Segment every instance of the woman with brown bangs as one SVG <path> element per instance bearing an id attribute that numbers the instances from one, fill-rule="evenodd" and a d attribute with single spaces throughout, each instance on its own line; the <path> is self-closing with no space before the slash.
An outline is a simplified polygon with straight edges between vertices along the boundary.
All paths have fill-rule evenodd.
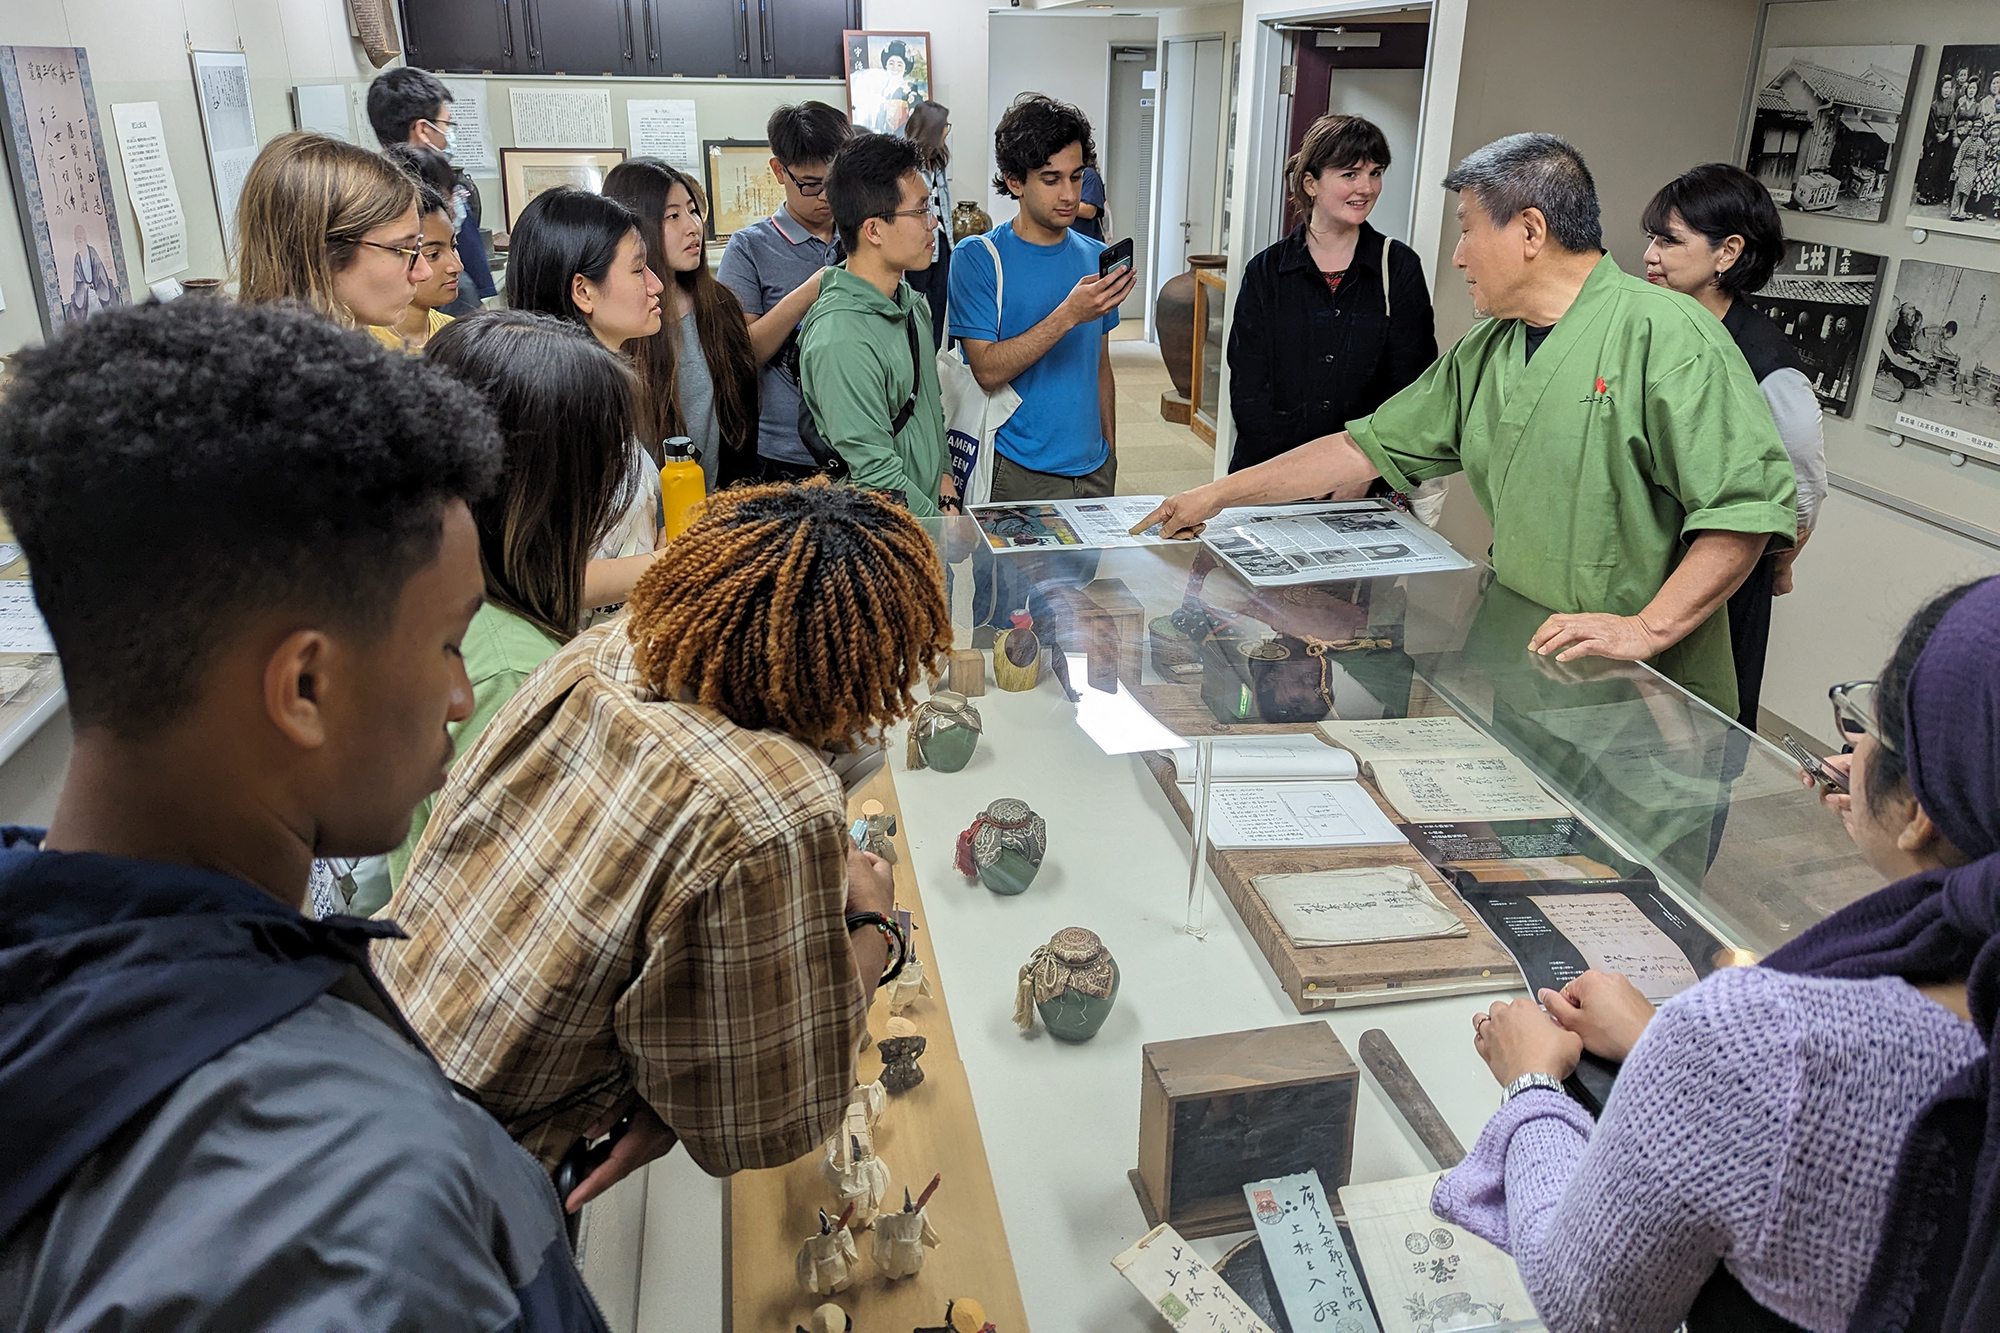
<path id="1" fill-rule="evenodd" d="M 689 177 L 657 159 L 638 158 L 616 166 L 604 179 L 603 195 L 625 205 L 639 218 L 654 269 L 666 283 L 660 331 L 628 345 L 641 382 L 640 437 L 653 450 L 661 440 L 683 435 L 695 443 L 709 493 L 756 476 L 758 406 L 756 386 L 757 368 L 741 303 L 708 269 L 703 246 L 705 202 L 699 186 Z"/>
<path id="2" fill-rule="evenodd" d="M 417 183 L 384 158 L 338 140 L 304 131 L 280 135 L 265 145 L 246 176 L 237 211 L 236 275 L 239 300 L 247 305 L 296 300 L 344 326 L 392 327 L 403 318 L 419 285 L 431 278 L 431 266 L 422 256 Z"/>

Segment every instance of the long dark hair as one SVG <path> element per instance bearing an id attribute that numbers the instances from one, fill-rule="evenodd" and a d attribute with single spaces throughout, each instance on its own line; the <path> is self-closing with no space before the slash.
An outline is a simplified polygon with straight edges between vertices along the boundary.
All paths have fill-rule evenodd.
<path id="1" fill-rule="evenodd" d="M 943 169 L 949 164 L 949 152 L 944 138 L 949 119 L 949 109 L 934 101 L 927 100 L 917 103 L 904 126 L 903 136 L 918 146 L 923 169 L 927 172 Z"/>
<path id="2" fill-rule="evenodd" d="M 573 278 L 580 274 L 595 283 L 604 282 L 624 237 L 635 232 L 645 239 L 639 221 L 622 203 L 573 187 L 557 187 L 536 196 L 523 210 L 514 226 L 505 280 L 505 299 L 510 308 L 557 316 L 588 330 L 588 320 L 573 300 Z"/>
<path id="3" fill-rule="evenodd" d="M 624 362 L 576 324 L 550 316 L 515 310 L 476 312 L 447 325 L 428 341 L 424 358 L 482 393 L 498 421 L 505 444 L 500 483 L 471 507 L 478 531 L 487 598 L 563 642 L 576 635 L 582 622 L 585 568 L 596 545 L 627 504 L 628 449 L 635 418 L 635 384 Z"/>
<path id="4" fill-rule="evenodd" d="M 723 448 L 746 450 L 753 440 L 757 419 L 756 366 L 743 309 L 735 295 L 712 276 L 705 263 L 688 272 L 672 271 L 662 260 L 655 268 L 662 281 L 671 281 L 692 298 L 700 350 L 710 373 Z M 651 448 L 663 439 L 690 433 L 680 402 L 677 371 L 680 331 L 678 319 L 662 318 L 660 331 L 629 345 L 640 384 L 640 438 Z M 649 249 L 659 245 L 663 234 L 665 205 L 674 185 L 684 186 L 697 213 L 706 213 L 704 194 L 691 178 L 657 159 L 641 158 L 621 163 L 604 177 L 605 196 L 620 203 L 638 218 Z"/>

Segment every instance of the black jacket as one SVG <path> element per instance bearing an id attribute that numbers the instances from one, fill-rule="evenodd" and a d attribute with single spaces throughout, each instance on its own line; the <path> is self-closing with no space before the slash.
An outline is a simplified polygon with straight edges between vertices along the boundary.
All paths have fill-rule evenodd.
<path id="1" fill-rule="evenodd" d="M 1421 262 L 1408 246 L 1391 241 L 1364 221 L 1354 256 L 1336 294 L 1330 293 L 1307 247 L 1304 225 L 1251 259 L 1245 268 L 1228 347 L 1235 435 L 1231 472 L 1258 463 L 1373 412 L 1382 402 L 1414 381 L 1437 357 L 1432 305 Z M 1382 248 L 1387 243 L 1390 292 L 1387 315 L 1381 279 Z"/>

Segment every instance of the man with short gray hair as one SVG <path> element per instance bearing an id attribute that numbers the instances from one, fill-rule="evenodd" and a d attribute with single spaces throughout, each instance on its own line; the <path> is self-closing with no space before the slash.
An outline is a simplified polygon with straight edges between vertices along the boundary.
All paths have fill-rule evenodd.
<path id="1" fill-rule="evenodd" d="M 1577 149 L 1554 134 L 1518 134 L 1468 154 L 1443 183 L 1458 194 L 1459 240 L 1453 258 L 1481 320 L 1409 387 L 1342 431 L 1173 498 L 1150 515 L 1168 536 L 1190 535 L 1222 507 L 1324 496 L 1357 497 L 1377 475 L 1401 491 L 1460 470 L 1495 527 L 1491 562 L 1501 584 L 1553 611 L 1527 645 L 1562 662 L 1584 656 L 1646 661 L 1731 717 L 1738 709 L 1725 601 L 1768 548 L 1790 546 L 1795 533 L 1795 477 L 1755 380 L 1723 326 L 1692 299 L 1626 274 L 1603 252 L 1595 182 Z"/>

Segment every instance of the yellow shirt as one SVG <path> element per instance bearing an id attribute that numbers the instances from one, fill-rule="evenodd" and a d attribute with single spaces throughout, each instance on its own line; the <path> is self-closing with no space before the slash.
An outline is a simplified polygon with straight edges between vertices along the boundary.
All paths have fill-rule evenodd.
<path id="1" fill-rule="evenodd" d="M 402 335 L 392 328 L 381 326 L 367 326 L 367 331 L 391 350 L 420 354 L 422 350 L 421 346 L 414 346 Z M 425 337 L 426 342 L 441 329 L 452 321 L 453 317 L 434 308 L 427 312 L 428 327 Z"/>

